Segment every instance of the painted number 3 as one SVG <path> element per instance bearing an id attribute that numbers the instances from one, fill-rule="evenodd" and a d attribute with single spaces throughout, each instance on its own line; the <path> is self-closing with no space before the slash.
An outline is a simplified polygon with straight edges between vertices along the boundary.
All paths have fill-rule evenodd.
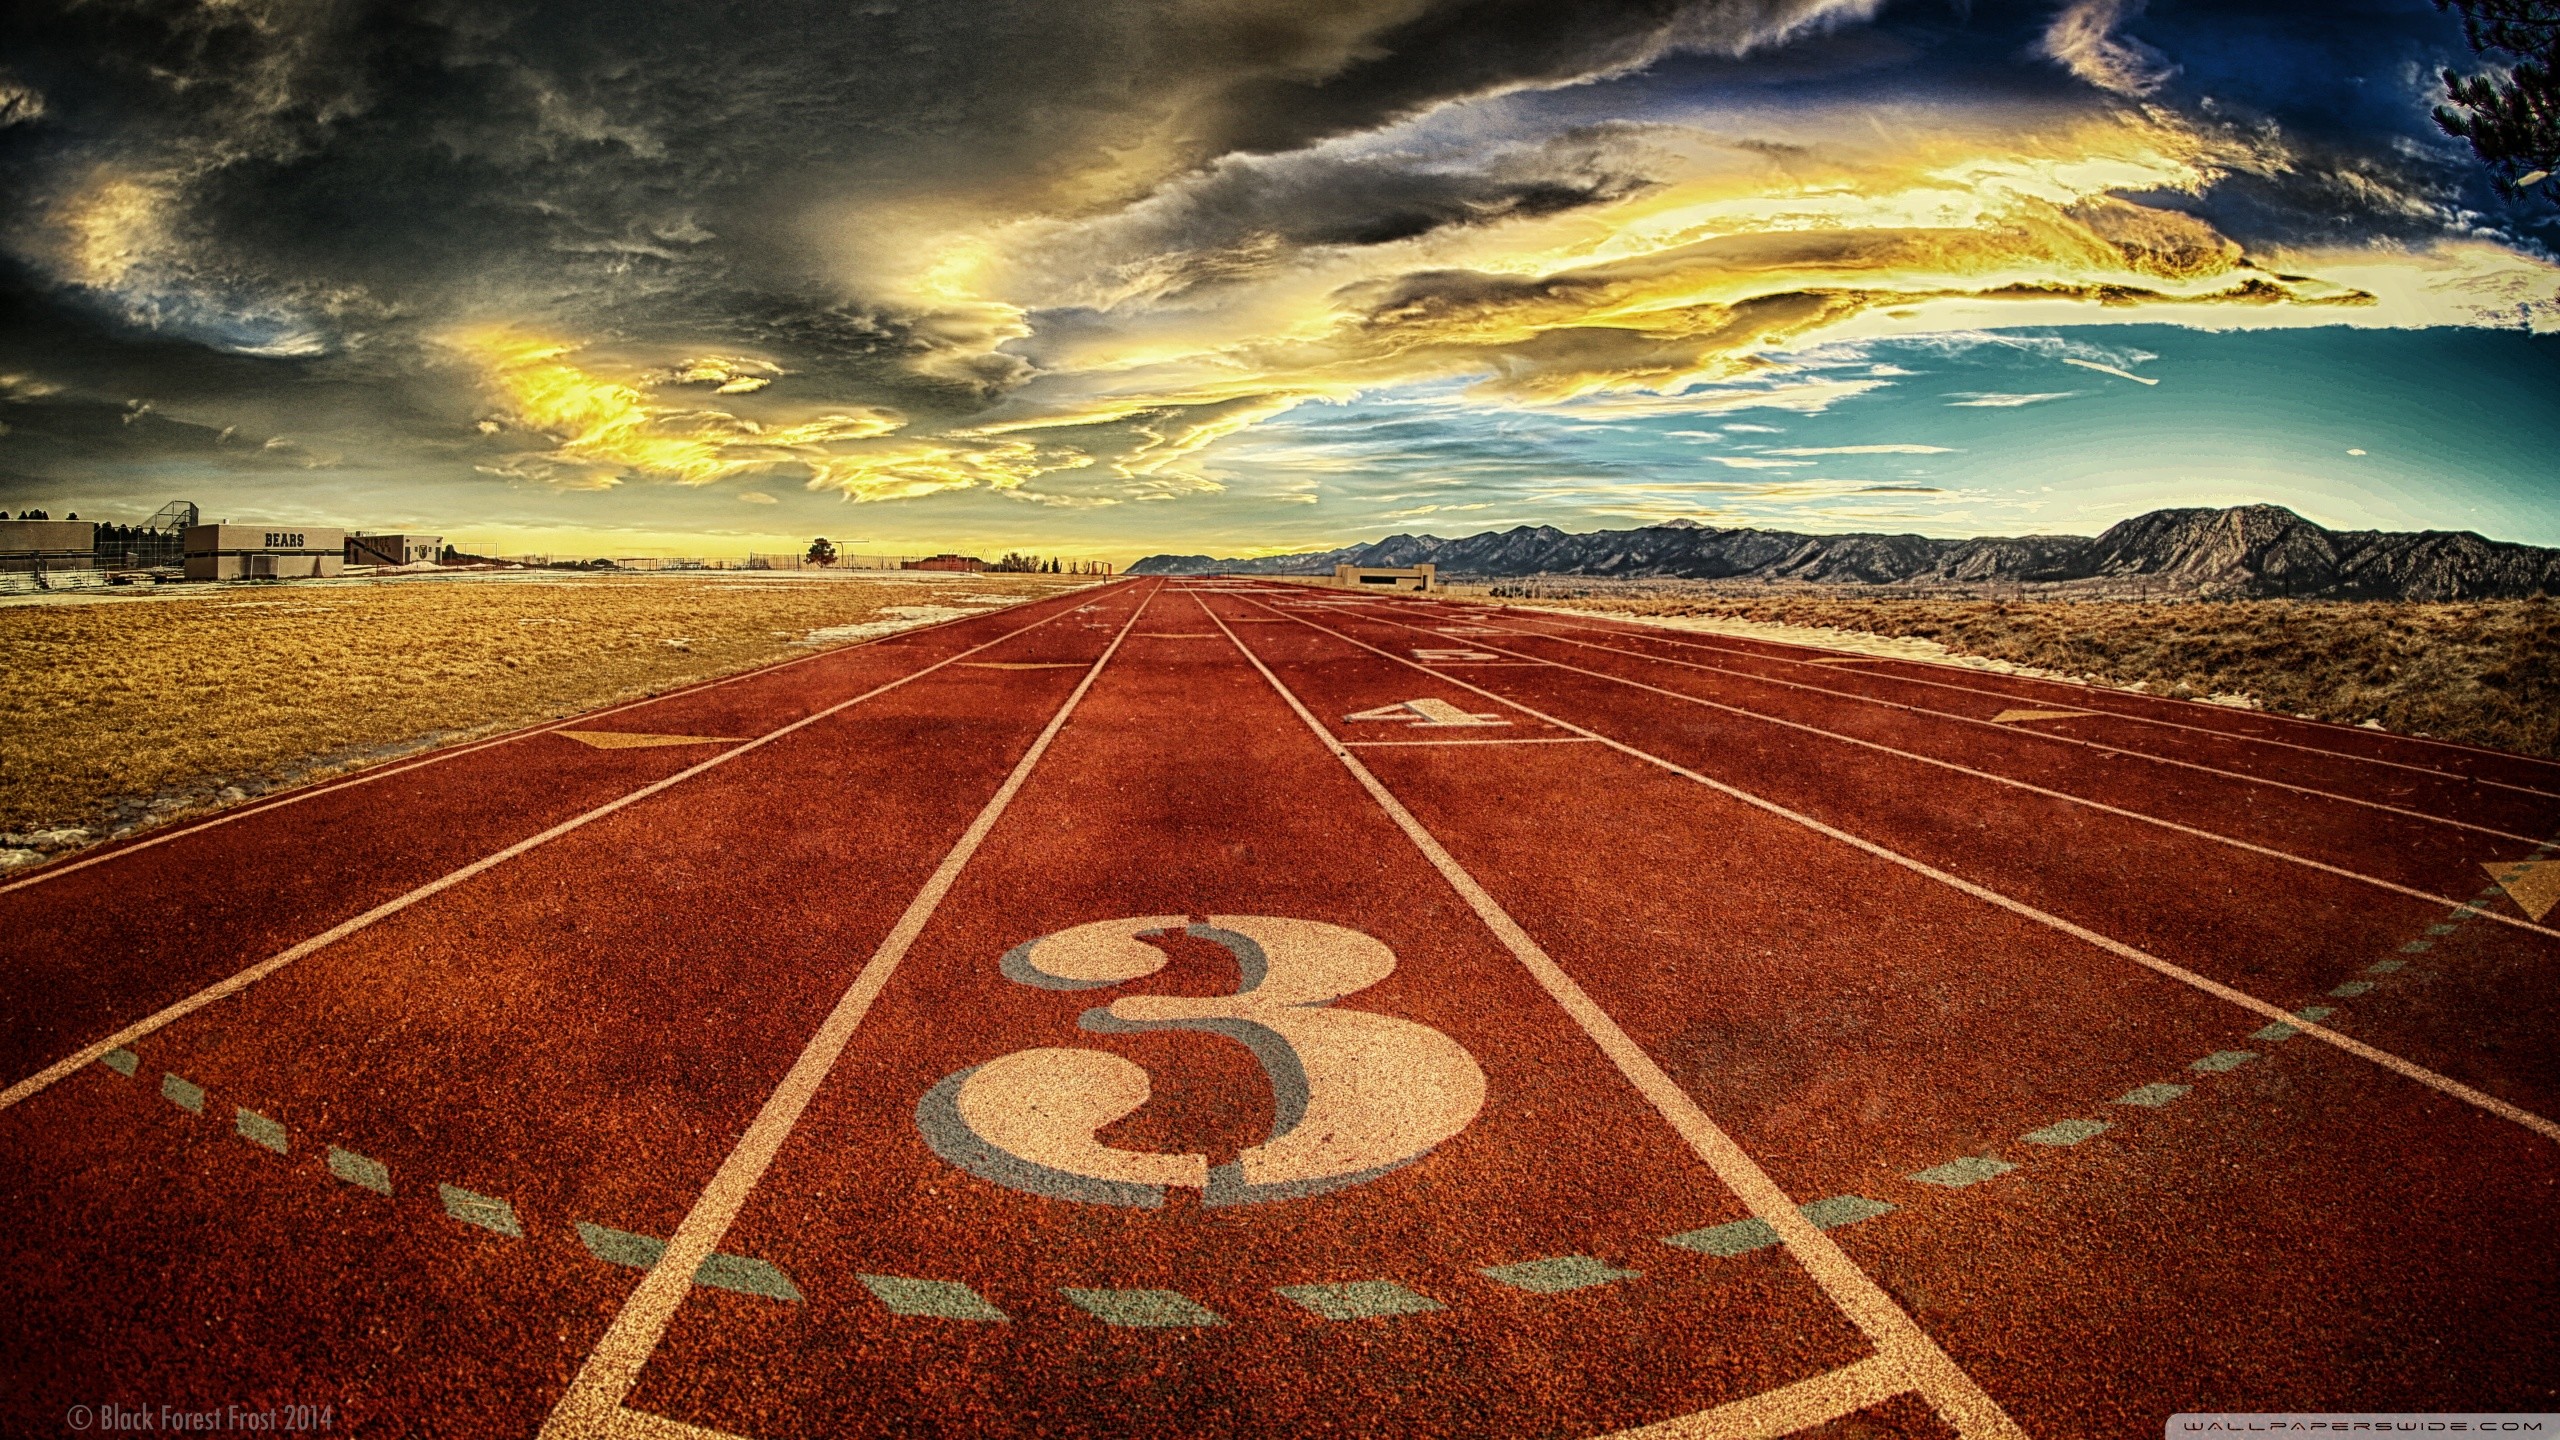
<path id="1" fill-rule="evenodd" d="M 1270 1080 L 1276 1114 L 1271 1138 L 1213 1169 L 1206 1155 L 1128 1151 L 1101 1143 L 1097 1132 L 1144 1106 L 1153 1092 L 1146 1070 L 1117 1054 L 1092 1049 L 1041 1048 L 1016 1051 L 951 1075 L 929 1090 L 916 1112 L 925 1139 L 942 1158 L 986 1180 L 1037 1195 L 1101 1204 L 1160 1207 L 1167 1187 L 1198 1188 L 1210 1206 L 1302 1197 L 1356 1184 L 1417 1160 L 1468 1126 L 1483 1105 L 1486 1078 L 1467 1051 L 1440 1031 L 1402 1019 L 1327 1005 L 1377 983 L 1394 970 L 1394 953 L 1369 935 L 1338 926 L 1286 918 L 1219 916 L 1197 925 L 1178 915 L 1091 922 L 1027 942 L 1004 955 L 1000 968 L 1012 981 L 1054 990 L 1103 988 L 1146 977 L 1169 963 L 1148 937 L 1179 931 L 1218 944 L 1234 955 L 1243 979 L 1236 994 L 1220 996 L 1129 995 L 1083 1013 L 1080 1028 L 1100 1034 L 1189 1029 L 1224 1036 L 1250 1047 Z"/>

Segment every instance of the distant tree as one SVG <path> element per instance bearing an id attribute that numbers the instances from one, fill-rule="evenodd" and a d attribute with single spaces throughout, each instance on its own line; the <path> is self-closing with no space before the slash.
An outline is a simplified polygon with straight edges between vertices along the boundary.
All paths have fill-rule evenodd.
<path id="1" fill-rule="evenodd" d="M 817 537 L 805 552 L 807 561 L 821 567 L 830 567 L 837 563 L 838 555 L 835 547 L 831 541 L 825 537 Z"/>
<path id="2" fill-rule="evenodd" d="M 2554 204 L 2560 204 L 2560 184 L 2551 181 L 2551 170 L 2560 164 L 2560 0 L 2436 0 L 2438 7 L 2462 14 L 2466 38 L 2475 54 L 2502 64 L 2504 72 L 2465 77 L 2448 68 L 2443 77 L 2449 104 L 2436 107 L 2434 117 L 2444 132 L 2469 141 L 2476 155 L 2493 170 L 2498 191 L 2511 196 L 2536 187 Z"/>

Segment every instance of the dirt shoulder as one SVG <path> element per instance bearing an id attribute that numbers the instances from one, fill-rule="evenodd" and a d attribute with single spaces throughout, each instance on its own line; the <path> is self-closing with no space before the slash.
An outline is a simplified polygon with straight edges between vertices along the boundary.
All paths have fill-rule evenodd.
<path id="1" fill-rule="evenodd" d="M 2433 603 L 2284 601 L 2214 602 L 1964 601 L 1683 593 L 1676 585 L 1650 582 L 1615 593 L 1599 587 L 1458 585 L 1451 595 L 1733 631 L 1832 647 L 2021 670 L 2160 694 L 2254 705 L 2274 711 L 2474 744 L 2547 758 L 2560 758 L 2560 604 L 2549 600 Z"/>
<path id="2" fill-rule="evenodd" d="M 183 815 L 408 752 L 580 712 L 809 652 L 1086 584 L 1062 577 L 910 574 L 605 576 L 529 573 L 182 587 L 58 603 L 0 605 L 0 870 Z"/>

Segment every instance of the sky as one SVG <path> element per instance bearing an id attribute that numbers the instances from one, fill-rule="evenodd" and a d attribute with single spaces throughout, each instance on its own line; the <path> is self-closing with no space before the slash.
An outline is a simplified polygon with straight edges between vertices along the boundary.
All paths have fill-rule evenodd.
<path id="1" fill-rule="evenodd" d="M 799 549 L 815 534 L 866 553 L 1259 554 L 1534 523 L 1581 531 L 1673 520 L 1831 532 L 2086 533 L 2159 506 L 2277 502 L 2337 528 L 2454 529 L 2560 546 L 2560 204 L 2506 197 L 2430 116 L 2445 66 L 2478 67 L 2431 0 L 1303 0 L 779 0 L 725 7 L 463 0 L 24 0 L 0 20 L 0 507 L 132 522 L 179 498 L 213 517 L 440 533 L 494 553 L 729 555 Z"/>

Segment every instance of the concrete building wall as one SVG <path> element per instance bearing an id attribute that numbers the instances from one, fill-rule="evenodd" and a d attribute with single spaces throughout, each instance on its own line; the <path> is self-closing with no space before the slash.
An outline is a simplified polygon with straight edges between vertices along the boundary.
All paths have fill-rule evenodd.
<path id="1" fill-rule="evenodd" d="M 355 565 L 402 565 L 436 561 L 442 550 L 443 537 L 411 534 L 355 534 L 345 538 L 344 563 Z"/>
<path id="2" fill-rule="evenodd" d="M 1333 581 L 1337 586 L 1350 589 L 1388 589 L 1426 592 L 1436 588 L 1436 565 L 1426 563 L 1410 567 L 1360 567 L 1347 564 L 1337 565 Z"/>
<path id="3" fill-rule="evenodd" d="M 0 519 L 0 555 L 30 555 L 87 554 L 93 550 L 95 525 L 90 521 L 22 520 Z"/>
<path id="4" fill-rule="evenodd" d="M 189 580 L 324 578 L 342 573 L 346 544 L 345 530 L 273 524 L 222 524 L 192 526 L 187 530 L 185 570 Z"/>

